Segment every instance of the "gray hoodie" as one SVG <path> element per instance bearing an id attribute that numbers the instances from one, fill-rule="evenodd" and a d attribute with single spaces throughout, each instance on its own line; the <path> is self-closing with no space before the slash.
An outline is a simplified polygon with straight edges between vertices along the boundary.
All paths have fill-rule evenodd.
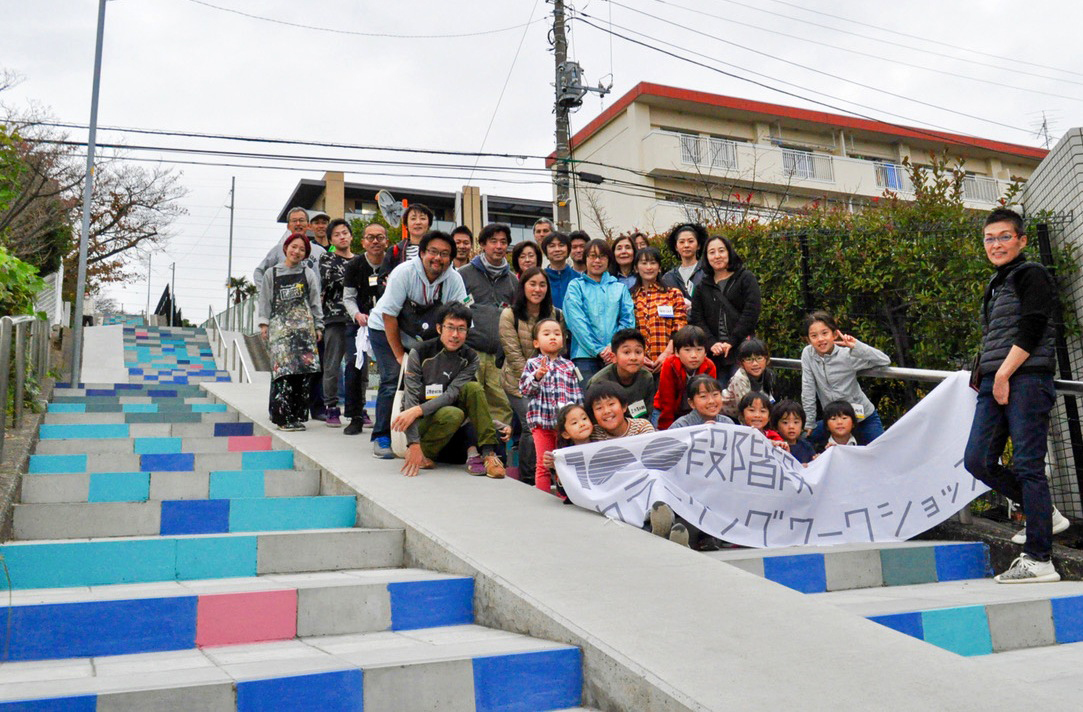
<path id="1" fill-rule="evenodd" d="M 816 404 L 817 398 L 823 406 L 835 400 L 843 400 L 853 405 L 859 419 L 869 416 L 875 411 L 875 407 L 861 389 L 856 377 L 859 371 L 890 365 L 890 359 L 886 354 L 858 340 L 852 349 L 837 345 L 825 356 L 820 356 L 810 344 L 805 347 L 801 355 L 802 377 L 802 403 L 806 416 L 806 428 L 816 422 Z"/>

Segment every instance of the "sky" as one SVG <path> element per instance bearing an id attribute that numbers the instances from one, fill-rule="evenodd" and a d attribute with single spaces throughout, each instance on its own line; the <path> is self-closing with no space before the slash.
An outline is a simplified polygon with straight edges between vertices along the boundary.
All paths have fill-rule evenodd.
<path id="1" fill-rule="evenodd" d="M 103 126 L 384 147 L 541 156 L 554 150 L 553 59 L 549 43 L 553 5 L 545 0 L 403 0 L 383 4 L 368 0 L 110 0 L 107 5 L 98 125 Z M 640 81 L 872 118 L 1037 146 L 1044 111 L 1052 139 L 1083 122 L 1083 45 L 1077 41 L 1083 6 L 1073 0 L 1055 0 L 1029 5 L 1003 0 L 912 0 L 902 3 L 873 3 L 866 0 L 579 0 L 569 5 L 570 57 L 582 64 L 587 83 L 613 82 L 610 95 L 589 95 L 571 122 L 576 131 Z M 158 299 L 175 263 L 178 301 L 188 319 L 197 323 L 226 305 L 230 179 L 236 177 L 232 274 L 248 276 L 284 230 L 275 220 L 299 179 L 320 179 L 325 169 L 345 170 L 347 181 L 454 191 L 469 183 L 489 194 L 545 199 L 553 195 L 539 158 L 481 158 L 98 131 L 98 142 L 127 144 L 126 157 L 173 167 L 182 174 L 187 214 L 170 225 L 170 241 L 153 255 L 148 279 L 106 290 L 129 312 L 140 312 Z M 0 68 L 16 71 L 23 81 L 0 97 L 9 110 L 41 107 L 57 120 L 86 126 L 89 119 L 97 4 L 92 0 L 0 0 L 5 29 Z M 295 160 L 177 154 L 161 147 L 275 153 Z M 327 162 L 330 157 L 355 161 L 415 161 L 422 167 Z M 662 49 L 712 67 L 703 67 L 660 53 Z M 85 141 L 86 130 L 71 129 L 70 137 Z"/>

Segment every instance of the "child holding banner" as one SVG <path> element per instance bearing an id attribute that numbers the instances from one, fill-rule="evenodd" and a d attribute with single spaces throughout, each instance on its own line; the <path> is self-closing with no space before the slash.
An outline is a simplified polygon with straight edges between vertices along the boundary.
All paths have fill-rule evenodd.
<path id="1" fill-rule="evenodd" d="M 535 445 L 535 487 L 549 493 L 552 484 L 549 470 L 544 463 L 545 457 L 555 446 L 557 434 L 557 414 L 560 409 L 570 403 L 578 403 L 582 397 L 574 363 L 561 355 L 564 344 L 562 323 L 552 318 L 542 318 L 535 324 L 533 346 L 541 353 L 527 361 L 519 381 L 519 390 L 528 401 L 526 417 Z"/>
<path id="2" fill-rule="evenodd" d="M 590 414 L 596 426 L 590 440 L 599 441 L 654 432 L 655 430 L 648 420 L 624 417 L 627 404 L 623 391 L 619 386 L 610 382 L 602 382 L 591 386 L 587 392 L 585 402 L 586 409 Z"/>
<path id="3" fill-rule="evenodd" d="M 883 425 L 874 405 L 857 382 L 858 371 L 890 365 L 890 359 L 886 354 L 840 331 L 833 316 L 825 311 L 816 311 L 806 318 L 805 327 L 809 345 L 804 348 L 801 355 L 802 377 L 802 403 L 806 418 L 806 434 L 814 444 L 823 442 L 826 436 L 823 422 L 817 422 L 814 428 L 807 424 L 815 422 L 817 400 L 822 405 L 838 400 L 844 400 L 853 406 L 857 420 L 854 435 L 859 444 L 868 444 L 884 433 Z"/>
<path id="4" fill-rule="evenodd" d="M 788 445 L 790 454 L 805 466 L 814 459 L 816 455 L 815 449 L 809 441 L 802 436 L 805 429 L 805 417 L 803 407 L 794 400 L 784 399 L 776 404 L 771 411 L 770 427 L 779 433 Z"/>
<path id="5" fill-rule="evenodd" d="M 727 416 L 721 414 L 723 403 L 723 387 L 717 379 L 704 375 L 699 375 L 691 379 L 686 388 L 685 397 L 692 411 L 673 422 L 669 429 L 695 426 L 710 422 L 733 424 L 733 420 Z"/>
<path id="6" fill-rule="evenodd" d="M 760 392 L 750 392 L 743 397 L 738 405 L 741 423 L 760 431 L 775 445 L 789 451 L 788 443 L 775 431 L 769 428 L 770 412 L 771 404 L 766 395 Z"/>

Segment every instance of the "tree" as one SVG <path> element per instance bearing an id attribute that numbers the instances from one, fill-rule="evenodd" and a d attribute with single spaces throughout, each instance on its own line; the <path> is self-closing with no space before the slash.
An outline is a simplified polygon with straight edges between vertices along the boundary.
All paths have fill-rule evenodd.
<path id="1" fill-rule="evenodd" d="M 258 293 L 258 287 L 250 282 L 245 275 L 240 277 L 230 277 L 227 286 L 231 294 L 232 304 L 239 304 L 247 298 L 254 296 Z"/>
<path id="2" fill-rule="evenodd" d="M 53 126 L 50 117 L 37 108 L 19 111 L 3 105 L 7 121 L 0 125 L 0 243 L 18 258 L 38 268 L 42 275 L 56 270 L 63 259 L 65 266 L 65 292 L 69 298 L 74 295 L 82 212 L 82 191 L 85 175 L 85 160 L 77 155 L 84 148 Z M 142 264 L 146 252 L 168 238 L 168 225 L 187 211 L 178 204 L 188 191 L 179 183 L 179 172 L 158 167 L 148 169 L 125 162 L 119 152 L 96 159 L 94 189 L 91 201 L 87 281 L 88 292 L 96 293 L 103 284 L 130 279 L 129 262 Z M 0 71 L 0 93 L 18 80 L 10 71 Z"/>

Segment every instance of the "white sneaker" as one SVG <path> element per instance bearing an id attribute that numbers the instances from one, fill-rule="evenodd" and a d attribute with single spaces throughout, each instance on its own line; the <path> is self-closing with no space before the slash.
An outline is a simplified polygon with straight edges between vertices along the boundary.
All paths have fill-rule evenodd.
<path id="1" fill-rule="evenodd" d="M 1053 507 L 1052 514 L 1052 534 L 1056 535 L 1065 531 L 1070 527 L 1071 523 L 1067 518 L 1062 515 L 1056 507 Z M 1013 543 L 1022 545 L 1026 543 L 1026 529 L 1024 528 L 1015 534 L 1011 539 Z"/>
<path id="2" fill-rule="evenodd" d="M 1056 571 L 1051 561 L 1041 562 L 1033 559 L 1024 553 L 1015 559 L 1006 571 L 994 577 L 995 582 L 1009 584 L 1055 582 L 1060 580 L 1060 576 Z"/>

